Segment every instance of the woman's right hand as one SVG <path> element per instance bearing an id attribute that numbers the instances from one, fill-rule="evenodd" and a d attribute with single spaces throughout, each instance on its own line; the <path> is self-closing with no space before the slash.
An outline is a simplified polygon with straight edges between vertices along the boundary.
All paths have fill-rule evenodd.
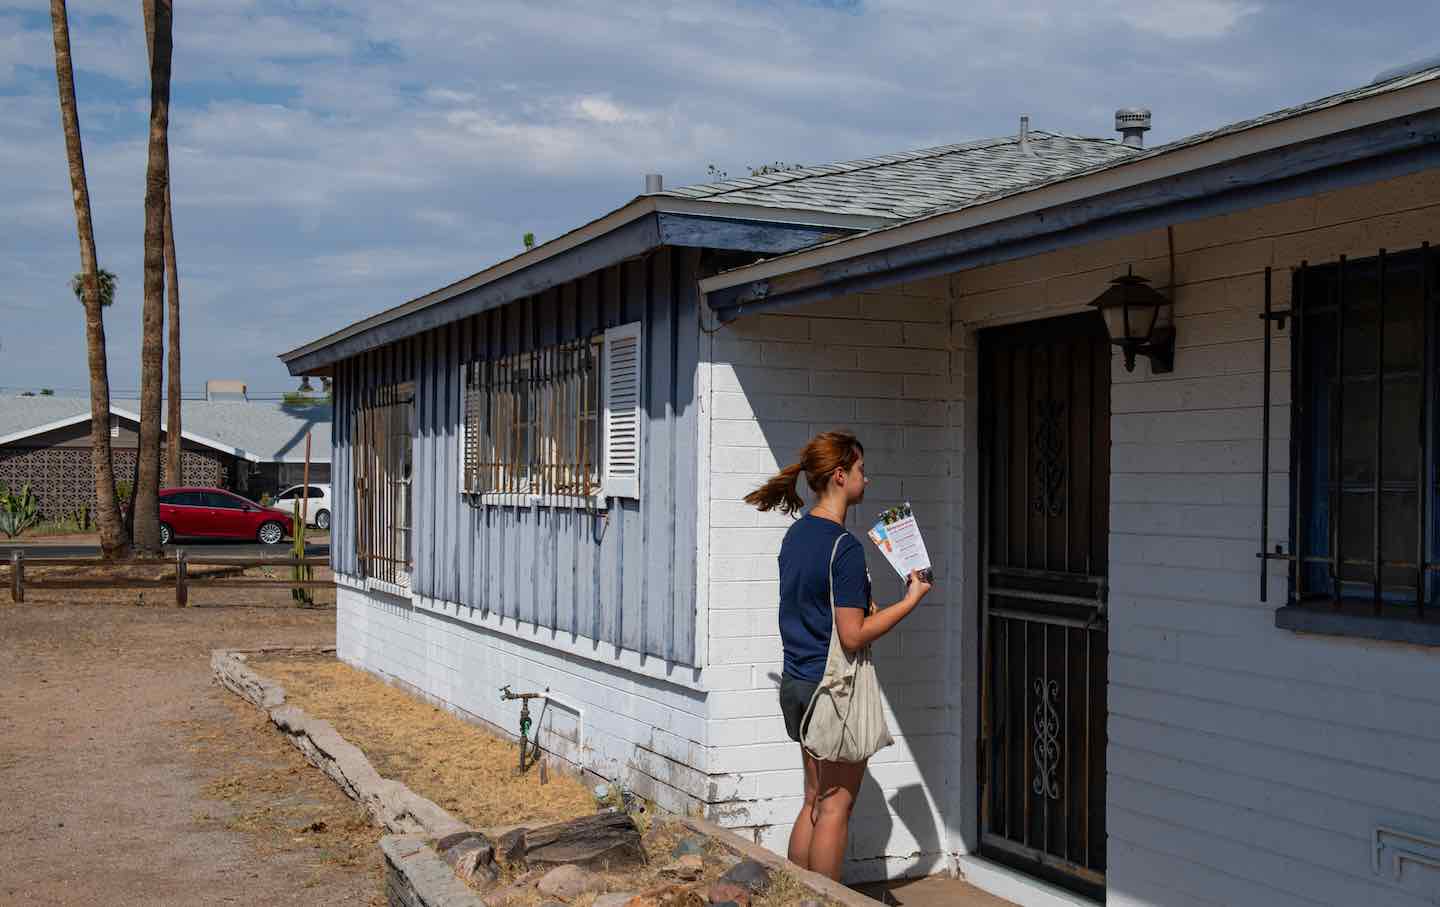
<path id="1" fill-rule="evenodd" d="M 907 591 L 907 598 L 918 604 L 928 593 L 933 588 L 933 584 L 922 579 L 921 571 L 913 570 L 909 577 Z"/>

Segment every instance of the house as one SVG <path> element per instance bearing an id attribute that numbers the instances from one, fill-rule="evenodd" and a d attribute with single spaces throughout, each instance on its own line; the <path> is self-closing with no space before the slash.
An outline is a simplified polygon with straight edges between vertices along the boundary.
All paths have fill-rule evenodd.
<path id="1" fill-rule="evenodd" d="M 302 406 L 248 399 L 242 383 L 213 381 L 208 383 L 206 400 L 182 400 L 182 474 L 185 484 L 228 488 L 256 499 L 302 480 L 306 433 L 311 435 L 311 481 L 329 482 L 331 410 L 325 401 Z M 90 400 L 51 396 L 21 396 L 0 401 L 0 482 L 15 490 L 29 483 L 45 515 L 60 519 L 83 507 L 94 509 L 94 488 L 90 441 Z M 111 404 L 111 441 L 117 481 L 132 481 L 138 445 L 139 400 L 114 399 Z M 162 450 L 166 439 L 162 413 Z"/>
<path id="2" fill-rule="evenodd" d="M 740 499 L 820 428 L 851 426 L 866 443 L 872 510 L 909 499 L 929 537 L 939 583 L 925 603 L 875 649 L 896 744 L 873 759 L 851 829 L 850 881 L 949 871 L 1020 904 L 1418 905 L 1440 899 L 1440 623 L 1437 598 L 1436 241 L 1440 234 L 1440 69 L 1430 67 L 1148 150 L 1111 143 L 1109 157 L 998 186 L 991 175 L 926 173 L 923 159 L 823 168 L 646 195 L 571 235 L 282 356 L 294 374 L 333 374 L 337 402 L 335 564 L 339 656 L 462 714 L 509 729 L 516 715 L 495 689 L 549 691 L 539 737 L 550 752 L 679 811 L 698 811 L 782 850 L 801 792 L 800 761 L 779 717 L 776 552 L 786 521 L 745 508 Z M 876 599 L 898 598 L 900 580 L 875 556 Z M 1045 156 L 1024 137 L 1008 153 Z"/>

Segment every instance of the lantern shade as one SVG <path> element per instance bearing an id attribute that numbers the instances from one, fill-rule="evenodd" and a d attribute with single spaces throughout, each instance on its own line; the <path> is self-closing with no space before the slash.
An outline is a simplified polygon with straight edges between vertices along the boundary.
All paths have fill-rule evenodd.
<path id="1" fill-rule="evenodd" d="M 1097 301 L 1097 305 L 1105 322 L 1107 330 L 1112 340 L 1122 340 L 1143 341 L 1149 337 L 1154 326 L 1158 308 L 1153 306 L 1122 303 L 1106 306 Z"/>
<path id="2" fill-rule="evenodd" d="M 1146 278 L 1127 273 L 1110 281 L 1110 286 L 1090 304 L 1101 314 L 1112 344 L 1124 350 L 1126 371 L 1133 371 L 1136 354 L 1141 353 L 1151 357 L 1152 365 L 1159 363 L 1161 371 L 1169 371 L 1173 348 L 1173 328 L 1170 323 L 1170 302 L 1164 295 L 1151 288 Z"/>

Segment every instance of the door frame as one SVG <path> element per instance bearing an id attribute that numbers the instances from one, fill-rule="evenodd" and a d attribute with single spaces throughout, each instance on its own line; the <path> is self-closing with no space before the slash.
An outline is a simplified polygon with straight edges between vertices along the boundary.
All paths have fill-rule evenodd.
<path id="1" fill-rule="evenodd" d="M 976 369 L 974 438 L 976 442 L 975 498 L 979 511 L 975 520 L 976 542 L 971 554 L 976 572 L 973 590 L 966 590 L 967 604 L 974 605 L 976 641 L 971 650 L 975 658 L 974 728 L 975 783 L 972 789 L 975 844 L 973 855 L 1025 877 L 1046 888 L 1056 888 L 1104 903 L 1108 875 L 1075 866 L 1067 861 L 1018 845 L 998 844 L 987 832 L 987 775 L 991 756 L 985 743 L 988 671 L 987 649 L 989 631 L 986 601 L 990 578 L 991 487 L 986 475 L 997 444 L 984 402 L 988 387 L 990 358 L 994 353 L 993 341 L 987 344 L 987 335 L 1006 330 L 1036 330 L 1041 343 L 1047 328 L 1058 334 L 1073 326 L 1098 337 L 1107 336 L 1098 314 L 1089 312 L 1052 315 L 975 329 L 974 342 Z M 1107 515 L 1103 542 L 1107 560 L 1098 584 L 1099 607 L 1108 627 L 1109 520 Z M 1103 461 L 1107 475 L 1106 506 L 1110 506 L 1113 471 L 1108 454 Z M 1108 704 L 1110 681 L 1108 644 L 1102 690 Z M 1113 406 L 1107 406 L 1106 421 L 1113 421 Z M 1107 770 L 1107 789 L 1104 804 L 1109 803 Z"/>

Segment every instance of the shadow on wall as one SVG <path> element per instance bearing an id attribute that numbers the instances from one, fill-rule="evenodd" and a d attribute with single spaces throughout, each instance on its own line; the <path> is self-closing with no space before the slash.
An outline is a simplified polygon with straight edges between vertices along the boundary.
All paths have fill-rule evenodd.
<path id="1" fill-rule="evenodd" d="M 806 322 L 828 322 L 814 331 L 839 331 L 832 319 L 773 316 L 732 324 L 716 346 L 717 370 L 712 435 L 714 469 L 718 474 L 715 496 L 735 518 L 734 526 L 751 525 L 772 531 L 754 533 L 768 547 L 747 552 L 756 563 L 778 554 L 778 537 L 790 522 L 783 517 L 757 513 L 753 524 L 738 500 L 781 467 L 795 461 L 799 450 L 816 432 L 851 429 L 865 446 L 869 484 L 864 502 L 852 511 L 846 527 L 864 547 L 876 602 L 885 606 L 902 598 L 904 584 L 864 534 L 881 510 L 905 500 L 911 501 L 926 535 L 939 582 L 925 602 L 872 650 L 897 743 L 872 759 L 852 820 L 845 880 L 859 882 L 934 871 L 942 865 L 949 847 L 942 815 L 951 797 L 947 767 L 956 763 L 953 709 L 959 704 L 947 686 L 946 609 L 962 587 L 946 566 L 947 499 L 946 406 L 935 376 L 907 373 L 908 360 L 890 348 L 872 361 L 894 363 L 895 374 L 865 371 L 870 351 L 801 340 L 812 336 Z M 766 671 L 769 686 L 777 688 L 774 716 L 778 716 L 778 671 Z M 813 498 L 802 477 L 798 487 L 808 507 Z M 794 796 L 800 795 L 802 782 L 796 771 Z M 854 322 L 858 329 L 875 328 L 870 322 Z"/>

